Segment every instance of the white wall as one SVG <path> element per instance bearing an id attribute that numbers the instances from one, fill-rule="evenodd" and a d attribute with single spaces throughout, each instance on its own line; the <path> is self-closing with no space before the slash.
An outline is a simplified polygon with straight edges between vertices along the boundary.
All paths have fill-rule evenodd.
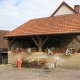
<path id="1" fill-rule="evenodd" d="M 56 12 L 54 16 L 61 15 L 70 14 L 74 14 L 74 12 L 72 11 L 64 5 L 65 6 L 63 6 Z"/>

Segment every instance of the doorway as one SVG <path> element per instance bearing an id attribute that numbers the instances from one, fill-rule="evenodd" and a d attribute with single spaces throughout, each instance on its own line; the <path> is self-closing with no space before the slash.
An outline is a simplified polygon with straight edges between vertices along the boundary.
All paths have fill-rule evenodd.
<path id="1" fill-rule="evenodd" d="M 2 63 L 2 56 L 0 54 L 0 66 Z"/>
<path id="2" fill-rule="evenodd" d="M 3 64 L 8 64 L 8 53 L 3 53 L 2 56 L 2 60 L 3 58 L 2 63 Z"/>
<path id="3" fill-rule="evenodd" d="M 0 65 L 4 64 L 8 64 L 8 53 L 1 53 L 0 56 Z"/>

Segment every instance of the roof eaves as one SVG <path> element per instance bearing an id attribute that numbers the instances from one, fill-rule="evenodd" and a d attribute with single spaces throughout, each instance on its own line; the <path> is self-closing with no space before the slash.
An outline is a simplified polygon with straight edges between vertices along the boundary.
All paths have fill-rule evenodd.
<path id="1" fill-rule="evenodd" d="M 17 37 L 23 37 L 28 36 L 32 36 L 45 35 L 55 35 L 59 34 L 57 35 L 61 34 L 59 35 L 64 34 L 80 34 L 80 32 L 61 32 L 57 33 L 53 33 L 43 34 L 35 34 L 23 35 L 16 35 L 10 36 L 12 35 L 8 36 L 10 35 L 7 36 L 7 34 L 4 38 Z"/>

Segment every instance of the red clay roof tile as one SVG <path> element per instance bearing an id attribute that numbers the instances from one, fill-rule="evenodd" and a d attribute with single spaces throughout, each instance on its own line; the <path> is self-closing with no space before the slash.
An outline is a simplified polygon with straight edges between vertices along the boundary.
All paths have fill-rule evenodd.
<path id="1" fill-rule="evenodd" d="M 9 33 L 11 31 L 1 30 L 0 31 L 0 48 L 3 49 L 8 48 L 8 42 L 5 38 L 4 40 L 4 35 Z"/>
<path id="2" fill-rule="evenodd" d="M 50 17 L 43 18 L 33 19 L 25 23 L 12 31 L 7 35 L 5 35 L 5 37 L 20 36 L 24 36 L 37 35 L 41 35 L 45 34 L 43 35 L 50 34 L 57 34 L 72 33 L 80 33 L 80 14 L 73 14 L 71 15 L 58 16 Z"/>

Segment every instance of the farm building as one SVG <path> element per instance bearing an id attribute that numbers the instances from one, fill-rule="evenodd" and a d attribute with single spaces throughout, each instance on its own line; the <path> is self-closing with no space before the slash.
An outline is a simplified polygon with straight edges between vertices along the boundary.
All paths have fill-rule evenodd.
<path id="1" fill-rule="evenodd" d="M 22 54 L 18 56 L 18 54 L 16 54 L 16 58 L 13 53 L 10 52 L 11 50 L 15 48 L 15 49 L 18 48 L 24 49 L 29 48 L 36 48 L 37 53 L 36 54 L 35 56 L 34 54 L 34 59 L 36 55 L 37 56 L 36 58 L 40 56 L 39 54 L 42 53 L 40 54 L 44 53 L 45 49 L 48 48 L 61 48 L 65 46 L 68 47 L 69 45 L 69 47 L 78 49 L 78 53 L 79 52 L 80 46 L 80 5 L 74 5 L 74 8 L 70 7 L 67 3 L 63 2 L 62 2 L 58 8 L 48 17 L 39 18 L 35 19 L 31 19 L 31 20 L 23 24 L 12 31 L 8 34 L 3 37 L 7 38 L 8 42 L 8 53 L 9 63 L 14 63 L 14 58 L 16 59 L 22 55 L 23 57 L 28 58 L 28 56 L 26 57 L 23 55 Z"/>

